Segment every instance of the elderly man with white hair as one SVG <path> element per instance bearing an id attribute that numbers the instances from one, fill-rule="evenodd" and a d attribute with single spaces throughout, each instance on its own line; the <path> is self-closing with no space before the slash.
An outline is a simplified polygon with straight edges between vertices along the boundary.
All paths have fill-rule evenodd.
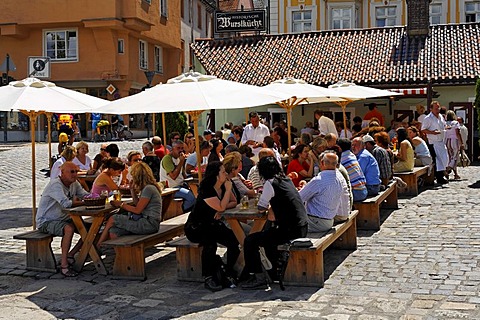
<path id="1" fill-rule="evenodd" d="M 375 196 L 379 194 L 381 182 L 380 177 L 380 172 L 378 163 L 371 153 L 365 150 L 365 146 L 363 141 L 361 137 L 357 137 L 352 140 L 352 151 L 355 155 L 357 159 L 361 169 L 365 176 L 366 182 L 366 187 L 368 192 L 368 196 Z"/>

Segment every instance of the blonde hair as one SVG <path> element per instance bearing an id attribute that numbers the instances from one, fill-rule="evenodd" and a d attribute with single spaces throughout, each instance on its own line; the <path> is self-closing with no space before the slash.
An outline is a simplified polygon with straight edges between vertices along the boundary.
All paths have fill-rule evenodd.
<path id="1" fill-rule="evenodd" d="M 152 185 L 156 187 L 161 195 L 162 191 L 155 179 L 152 171 L 150 167 L 145 162 L 141 162 L 131 168 L 131 173 L 133 185 L 135 192 L 139 193 L 148 185 Z"/>
<path id="2" fill-rule="evenodd" d="M 87 143 L 83 141 L 78 142 L 75 146 L 75 147 L 77 151 L 83 147 L 86 147 L 87 149 L 89 148 Z"/>
<path id="3" fill-rule="evenodd" d="M 229 174 L 234 170 L 238 168 L 241 162 L 241 156 L 239 152 L 231 152 L 226 155 L 222 162 L 226 172 Z"/>
<path id="4" fill-rule="evenodd" d="M 68 161 L 72 161 L 76 156 L 76 149 L 72 146 L 66 146 L 62 153 L 61 152 L 61 156 L 65 158 L 67 162 Z"/>

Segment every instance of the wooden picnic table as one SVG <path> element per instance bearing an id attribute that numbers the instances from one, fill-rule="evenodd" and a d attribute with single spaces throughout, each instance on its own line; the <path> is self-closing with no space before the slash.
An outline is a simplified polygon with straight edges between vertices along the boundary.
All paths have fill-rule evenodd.
<path id="1" fill-rule="evenodd" d="M 235 268 L 239 275 L 243 271 L 244 265 L 244 253 L 243 249 L 244 241 L 247 235 L 253 233 L 262 231 L 265 224 L 266 223 L 267 213 L 259 213 L 257 208 L 254 204 L 254 199 L 249 200 L 249 205 L 248 209 L 242 209 L 241 203 L 234 208 L 228 209 L 222 213 L 222 215 L 230 226 L 236 237 L 241 246 L 241 249 L 239 257 L 235 266 Z M 242 228 L 241 223 L 248 220 L 253 220 L 253 224 L 252 227 L 248 233 Z"/>
<path id="2" fill-rule="evenodd" d="M 81 271 L 86 261 L 88 254 L 93 262 L 98 273 L 104 275 L 108 275 L 104 264 L 94 244 L 96 238 L 105 219 L 106 215 L 118 210 L 108 203 L 103 207 L 92 209 L 86 206 L 81 206 L 72 208 L 68 208 L 61 210 L 65 213 L 70 215 L 83 241 L 82 248 L 75 261 L 74 268 L 77 272 Z M 92 218 L 92 223 L 88 231 L 82 218 L 86 216 Z"/>

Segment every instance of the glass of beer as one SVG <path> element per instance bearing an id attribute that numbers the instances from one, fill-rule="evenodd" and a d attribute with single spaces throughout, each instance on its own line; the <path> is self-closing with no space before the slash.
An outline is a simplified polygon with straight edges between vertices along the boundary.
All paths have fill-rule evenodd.
<path id="1" fill-rule="evenodd" d="M 122 196 L 120 191 L 118 190 L 113 190 L 112 192 L 114 201 L 120 201 L 122 200 Z"/>
<path id="2" fill-rule="evenodd" d="M 249 205 L 249 200 L 247 195 L 243 196 L 243 197 L 241 201 L 241 208 L 244 209 L 248 209 Z"/>

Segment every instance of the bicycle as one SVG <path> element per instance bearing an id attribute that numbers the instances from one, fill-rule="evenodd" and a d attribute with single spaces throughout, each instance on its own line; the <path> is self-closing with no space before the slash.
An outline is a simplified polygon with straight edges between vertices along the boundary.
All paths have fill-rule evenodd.
<path id="1" fill-rule="evenodd" d="M 133 133 L 129 128 L 129 127 L 125 125 L 119 124 L 117 130 L 116 129 L 118 141 L 119 140 L 130 140 L 132 137 L 133 139 Z"/>
<path id="2" fill-rule="evenodd" d="M 110 128 L 110 124 L 109 122 L 105 120 L 101 120 L 97 125 L 97 131 L 94 138 L 94 142 L 98 142 L 100 141 L 104 142 L 112 140 L 112 136 Z"/>

